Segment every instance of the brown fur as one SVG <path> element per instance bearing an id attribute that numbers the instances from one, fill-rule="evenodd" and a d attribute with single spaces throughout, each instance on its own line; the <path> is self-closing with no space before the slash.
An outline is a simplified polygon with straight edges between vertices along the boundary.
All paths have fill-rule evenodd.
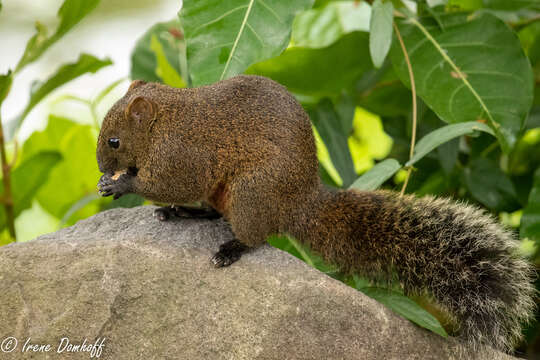
<path id="1" fill-rule="evenodd" d="M 98 142 L 98 161 L 101 171 L 109 174 L 122 169 L 138 169 L 128 190 L 155 201 L 176 204 L 204 201 L 210 204 L 226 217 L 239 241 L 252 247 L 262 244 L 269 235 L 282 233 L 291 234 L 346 272 L 363 274 L 378 279 L 397 274 L 406 291 L 417 293 L 428 292 L 458 320 L 461 334 L 472 342 L 489 344 L 506 351 L 521 337 L 520 322 L 530 319 L 533 304 L 530 266 L 516 254 L 517 242 L 491 218 L 478 209 L 443 199 L 400 197 L 391 192 L 329 191 L 321 185 L 318 175 L 318 165 L 310 121 L 302 108 L 284 87 L 266 78 L 254 76 L 238 76 L 212 85 L 193 89 L 176 89 L 154 83 L 134 82 L 125 96 L 114 105 L 105 118 Z M 111 150 L 106 140 L 112 137 L 120 138 L 120 148 Z"/>

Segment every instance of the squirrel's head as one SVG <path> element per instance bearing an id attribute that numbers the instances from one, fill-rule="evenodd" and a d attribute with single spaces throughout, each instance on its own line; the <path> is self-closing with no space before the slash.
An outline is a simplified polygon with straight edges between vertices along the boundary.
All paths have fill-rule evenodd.
<path id="1" fill-rule="evenodd" d="M 147 154 L 149 143 L 150 133 L 158 115 L 158 105 L 145 92 L 146 82 L 139 80 L 133 81 L 126 94 L 112 106 L 105 117 L 99 134 L 97 148 L 97 159 L 100 172 L 112 174 L 116 172 L 125 170 L 129 173 L 136 173 L 138 169 L 138 160 Z"/>

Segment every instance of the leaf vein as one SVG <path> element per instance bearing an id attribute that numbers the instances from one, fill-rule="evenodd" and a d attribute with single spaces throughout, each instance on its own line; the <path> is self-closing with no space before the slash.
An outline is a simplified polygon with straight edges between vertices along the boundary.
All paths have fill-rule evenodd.
<path id="1" fill-rule="evenodd" d="M 255 0 L 250 0 L 249 4 L 248 4 L 246 12 L 243 19 L 237 36 L 235 40 L 232 48 L 219 80 L 223 80 L 228 69 L 230 64 L 231 59 L 232 59 L 238 45 L 239 40 L 241 37 L 243 33 L 246 23 L 247 25 L 247 20 L 250 14 L 253 4 Z"/>
<path id="2" fill-rule="evenodd" d="M 262 0 L 257 0 L 260 4 L 268 10 L 279 22 L 283 24 L 284 23 L 281 19 L 279 15 L 269 6 Z"/>
<path id="3" fill-rule="evenodd" d="M 235 12 L 244 8 L 248 7 L 247 5 L 243 5 L 230 10 L 226 12 L 220 16 L 206 23 L 202 24 L 191 31 L 195 33 L 199 30 L 206 27 L 211 25 L 225 18 Z"/>
<path id="4" fill-rule="evenodd" d="M 493 75 L 498 76 L 509 77 L 519 81 L 519 82 L 524 83 L 526 82 L 521 78 L 515 75 L 516 74 L 502 72 L 498 71 L 488 70 L 472 70 L 470 71 L 462 71 L 468 75 L 472 74 L 473 75 L 477 75 L 475 74 L 482 75 Z"/>
<path id="5" fill-rule="evenodd" d="M 502 49 L 506 48 L 502 46 L 498 46 L 480 42 L 473 42 L 469 43 L 442 43 L 439 45 L 443 48 L 458 47 L 479 47 L 495 49 Z"/>
<path id="6" fill-rule="evenodd" d="M 433 72 L 444 63 L 444 59 L 443 59 L 440 61 L 428 71 L 424 78 L 423 83 L 423 88 L 427 88 L 427 83 Z"/>
<path id="7" fill-rule="evenodd" d="M 262 45 L 263 43 L 264 45 L 264 41 L 263 40 L 253 28 L 249 23 L 246 23 L 246 25 L 256 37 Z"/>

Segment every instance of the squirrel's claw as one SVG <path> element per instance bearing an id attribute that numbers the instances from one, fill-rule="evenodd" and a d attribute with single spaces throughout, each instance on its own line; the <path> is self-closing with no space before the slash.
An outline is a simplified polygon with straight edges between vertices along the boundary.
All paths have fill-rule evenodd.
<path id="1" fill-rule="evenodd" d="M 170 219 L 171 215 L 171 207 L 161 207 L 154 210 L 153 215 L 156 218 L 160 221 L 166 221 Z"/>
<path id="2" fill-rule="evenodd" d="M 219 251 L 210 259 L 216 268 L 228 266 L 240 259 L 241 255 L 250 248 L 235 239 L 227 242 L 221 245 Z"/>
<path id="3" fill-rule="evenodd" d="M 105 197 L 113 195 L 114 200 L 129 192 L 129 184 L 128 180 L 127 175 L 122 175 L 118 180 L 114 180 L 110 174 L 105 174 L 101 176 L 101 177 L 97 185 L 98 191 L 101 196 Z"/>
<path id="4" fill-rule="evenodd" d="M 218 252 L 211 258 L 211 261 L 214 265 L 216 268 L 229 266 L 230 265 L 238 259 L 234 259 L 225 255 L 225 254 Z"/>

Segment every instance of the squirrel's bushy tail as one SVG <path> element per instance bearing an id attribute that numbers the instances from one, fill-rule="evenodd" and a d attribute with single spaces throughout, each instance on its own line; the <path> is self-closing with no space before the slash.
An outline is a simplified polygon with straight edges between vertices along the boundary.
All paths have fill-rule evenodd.
<path id="1" fill-rule="evenodd" d="M 407 293 L 430 293 L 439 305 L 449 313 L 458 323 L 458 334 L 474 345 L 487 344 L 504 351 L 511 351 L 512 347 L 521 337 L 521 324 L 530 320 L 534 306 L 533 268 L 517 253 L 518 243 L 510 232 L 506 230 L 488 214 L 478 208 L 444 199 L 429 197 L 418 198 L 408 195 L 401 197 L 394 192 L 382 191 L 370 192 L 348 191 L 330 192 L 323 190 L 311 208 L 312 219 L 307 219 L 295 232 L 298 239 L 307 243 L 326 260 L 339 266 L 345 272 L 362 274 L 378 279 L 396 274 Z"/>

